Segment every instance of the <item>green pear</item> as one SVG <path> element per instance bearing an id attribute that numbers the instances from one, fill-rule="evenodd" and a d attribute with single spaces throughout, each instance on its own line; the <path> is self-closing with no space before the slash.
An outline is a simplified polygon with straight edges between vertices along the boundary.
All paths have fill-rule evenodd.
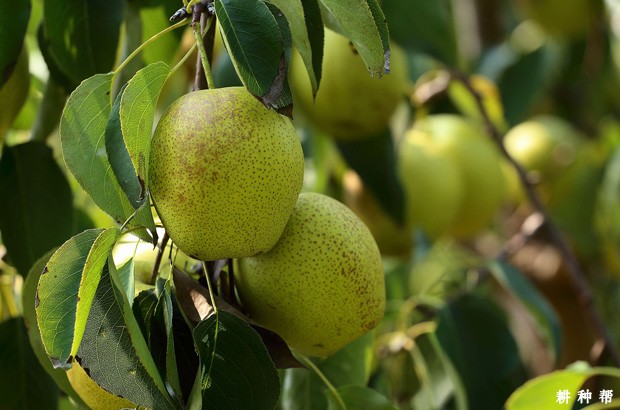
<path id="1" fill-rule="evenodd" d="M 293 209 L 302 186 L 304 165 L 302 148 L 295 129 L 289 119 L 265 107 L 243 87 L 226 88 L 196 91 L 182 96 L 171 105 L 159 121 L 152 140 L 149 168 L 149 188 L 157 213 L 174 243 L 187 255 L 200 260 L 212 260 L 250 256 L 265 252 L 273 247 L 282 233 Z"/>
<path id="2" fill-rule="evenodd" d="M 325 357 L 374 328 L 383 317 L 385 305 L 385 289 L 382 262 L 378 247 L 369 230 L 345 204 L 324 195 L 313 193 L 302 193 L 279 242 L 267 253 L 239 260 L 236 282 L 240 298 L 247 313 L 261 325 L 279 334 L 294 349 L 301 353 L 314 356 Z"/>
<path id="3" fill-rule="evenodd" d="M 585 144 L 586 140 L 571 124 L 561 118 L 549 115 L 539 115 L 517 125 L 508 131 L 504 139 L 504 144 L 509 154 L 523 166 L 531 181 L 539 184 L 543 195 L 546 199 L 554 189 L 559 180 L 572 168 L 578 157 L 580 151 Z"/>
<path id="4" fill-rule="evenodd" d="M 324 53 L 320 86 L 314 99 L 305 65 L 298 54 L 294 55 L 291 65 L 291 86 L 294 94 L 296 106 L 316 127 L 340 141 L 352 141 L 372 135 L 384 130 L 388 125 L 389 119 L 406 92 L 408 87 L 406 56 L 397 46 L 391 46 L 390 73 L 378 78 L 371 77 L 361 57 L 348 38 L 325 28 Z"/>
<path id="5" fill-rule="evenodd" d="M 460 237 L 469 237 L 475 235 L 489 224 L 504 201 L 506 193 L 506 182 L 501 166 L 501 157 L 499 151 L 486 135 L 480 126 L 457 115 L 444 114 L 428 116 L 415 121 L 413 128 L 416 132 L 410 137 L 415 142 L 432 145 L 438 154 L 449 159 L 456 167 L 463 183 L 463 194 L 457 214 L 450 230 L 451 234 Z M 434 175 L 436 184 L 447 175 Z"/>
<path id="6" fill-rule="evenodd" d="M 432 238 L 436 238 L 448 232 L 454 224 L 460 208 L 464 194 L 464 184 L 458 167 L 448 158 L 440 153 L 429 139 L 417 137 L 418 130 L 411 129 L 405 135 L 399 146 L 398 153 L 398 169 L 406 200 L 406 206 L 407 226 L 416 229 L 421 229 Z"/>

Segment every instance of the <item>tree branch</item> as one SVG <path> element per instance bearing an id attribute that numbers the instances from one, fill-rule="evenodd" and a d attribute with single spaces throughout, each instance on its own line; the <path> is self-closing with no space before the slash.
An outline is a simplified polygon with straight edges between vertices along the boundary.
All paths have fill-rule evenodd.
<path id="1" fill-rule="evenodd" d="M 579 265 L 577 259 L 560 231 L 550 219 L 536 190 L 529 180 L 526 172 L 521 166 L 508 152 L 503 143 L 503 136 L 492 122 L 480 96 L 466 75 L 458 71 L 451 71 L 452 77 L 462 83 L 474 98 L 478 109 L 483 118 L 486 131 L 499 148 L 502 154 L 509 162 L 516 171 L 528 198 L 535 210 L 542 218 L 542 225 L 549 235 L 552 243 L 557 248 L 565 263 L 569 274 L 570 283 L 577 296 L 578 301 L 590 319 L 594 334 L 604 346 L 604 350 L 616 366 L 620 366 L 620 357 L 607 328 L 603 320 L 599 314 L 594 303 L 594 298 L 584 274 Z"/>

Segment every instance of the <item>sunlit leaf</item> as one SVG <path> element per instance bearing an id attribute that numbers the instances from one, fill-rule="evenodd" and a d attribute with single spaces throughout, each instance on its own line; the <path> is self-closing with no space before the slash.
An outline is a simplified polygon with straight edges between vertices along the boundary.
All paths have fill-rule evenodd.
<path id="1" fill-rule="evenodd" d="M 300 54 L 308 72 L 313 92 L 315 95 L 320 83 L 323 54 L 324 33 L 318 0 L 268 0 L 279 8 L 289 22 L 293 43 Z"/>
<path id="2" fill-rule="evenodd" d="M 605 375 L 620 379 L 620 370 L 613 368 L 599 367 L 591 368 L 586 362 L 577 362 L 565 369 L 540 376 L 527 382 L 514 391 L 506 403 L 506 410 L 528 410 L 536 408 L 545 409 L 550 409 L 559 406 L 558 399 L 558 395 L 562 392 L 568 392 L 568 397 L 563 405 L 567 408 L 571 408 L 578 396 L 578 391 L 585 381 L 590 377 L 597 375 Z M 596 393 L 594 393 L 592 398 L 596 397 Z"/>
<path id="3" fill-rule="evenodd" d="M 130 80 L 123 92 L 120 104 L 120 123 L 126 147 L 134 167 L 135 172 L 142 188 L 140 199 L 144 199 L 146 187 L 148 183 L 148 168 L 151 138 L 153 129 L 154 114 L 159 95 L 170 71 L 167 65 L 161 61 L 150 65 L 138 71 L 134 77 Z"/>
<path id="4" fill-rule="evenodd" d="M 132 214 L 134 210 L 119 184 L 109 163 L 105 143 L 105 133 L 111 110 L 110 93 L 112 73 L 98 74 L 84 81 L 71 95 L 68 99 L 60 123 L 60 132 L 63 154 L 65 162 L 82 187 L 100 208 L 114 218 L 117 222 L 121 223 Z"/>
<path id="5" fill-rule="evenodd" d="M 335 20 L 344 34 L 350 39 L 356 48 L 365 64 L 370 74 L 374 77 L 379 77 L 384 74 L 388 56 L 384 53 L 388 50 L 385 46 L 387 37 L 387 26 L 384 18 L 380 19 L 377 13 L 383 14 L 376 7 L 376 1 L 370 0 L 371 5 L 369 5 L 369 0 L 321 0 L 321 2 Z"/>
<path id="6" fill-rule="evenodd" d="M 78 349 L 97 287 L 108 256 L 119 234 L 117 227 L 106 230 L 100 229 L 89 230 L 75 236 L 65 243 L 52 255 L 41 276 L 37 292 L 37 319 L 41 333 L 41 337 L 47 353 L 56 367 L 71 367 L 71 362 Z"/>

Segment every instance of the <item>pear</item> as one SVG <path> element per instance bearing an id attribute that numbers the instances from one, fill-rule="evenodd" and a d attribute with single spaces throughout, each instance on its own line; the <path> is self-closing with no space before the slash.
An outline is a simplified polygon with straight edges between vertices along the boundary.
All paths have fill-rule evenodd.
<path id="1" fill-rule="evenodd" d="M 399 146 L 397 165 L 406 200 L 406 207 L 407 225 L 413 229 L 421 229 L 431 238 L 435 239 L 449 232 L 455 222 L 461 206 L 464 195 L 464 185 L 460 170 L 455 163 L 446 156 L 441 154 L 431 141 L 419 135 L 417 130 L 411 129 L 406 133 Z"/>
<path id="2" fill-rule="evenodd" d="M 77 361 L 74 361 L 72 366 L 67 372 L 67 377 L 71 385 L 75 391 L 89 408 L 93 410 L 129 409 L 136 408 L 137 405 L 128 400 L 115 395 L 105 390 L 101 387 L 93 380 L 89 376 Z"/>
<path id="3" fill-rule="evenodd" d="M 198 260 L 212 260 L 250 256 L 264 252 L 273 247 L 282 233 L 293 209 L 302 186 L 304 165 L 302 147 L 294 127 L 289 119 L 265 107 L 243 87 L 226 88 L 196 91 L 182 96 L 171 105 L 159 121 L 152 140 L 149 167 L 149 188 L 156 210 L 172 240 L 182 252 Z"/>
<path id="4" fill-rule="evenodd" d="M 395 45 L 391 46 L 390 73 L 378 78 L 371 77 L 361 57 L 348 38 L 325 28 L 324 52 L 321 81 L 315 98 L 313 98 L 309 77 L 300 56 L 295 53 L 291 65 L 291 87 L 299 110 L 320 130 L 343 142 L 362 139 L 382 131 L 388 126 L 389 119 L 406 92 L 408 86 L 406 56 L 404 52 Z"/>
<path id="5" fill-rule="evenodd" d="M 313 193 L 302 193 L 279 242 L 267 253 L 239 260 L 236 281 L 239 296 L 247 313 L 261 325 L 279 334 L 294 349 L 303 354 L 321 357 L 325 357 L 374 328 L 383 317 L 385 304 L 385 289 L 382 262 L 378 247 L 369 230 L 353 212 L 340 202 L 324 195 Z"/>
<path id="6" fill-rule="evenodd" d="M 430 145 L 436 153 L 450 160 L 456 167 L 462 183 L 462 195 L 459 207 L 450 230 L 452 235 L 462 238 L 472 237 L 488 226 L 501 206 L 506 196 L 506 182 L 501 165 L 501 157 L 498 149 L 486 135 L 479 124 L 469 121 L 463 117 L 451 114 L 435 114 L 416 120 L 408 136 L 411 142 Z M 447 176 L 433 173 L 434 182 L 439 185 L 441 180 Z M 411 198 L 411 201 L 421 201 L 425 198 Z M 447 185 L 444 181 L 440 183 Z"/>

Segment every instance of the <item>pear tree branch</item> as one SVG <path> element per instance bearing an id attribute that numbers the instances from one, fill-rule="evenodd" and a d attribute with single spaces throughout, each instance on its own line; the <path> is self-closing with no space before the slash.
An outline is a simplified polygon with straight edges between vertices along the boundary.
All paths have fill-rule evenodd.
<path id="1" fill-rule="evenodd" d="M 482 98 L 473 86 L 468 76 L 458 71 L 451 71 L 451 77 L 461 82 L 474 98 L 477 108 L 483 119 L 484 125 L 488 134 L 498 147 L 502 154 L 516 171 L 529 201 L 541 219 L 542 228 L 546 229 L 553 244 L 557 249 L 565 262 L 569 275 L 570 282 L 579 302 L 589 318 L 595 335 L 598 339 L 596 345 L 603 344 L 604 350 L 615 365 L 620 367 L 620 357 L 609 333 L 608 329 L 596 308 L 593 295 L 585 276 L 572 250 L 560 231 L 551 220 L 535 188 L 529 179 L 525 170 L 508 152 L 503 143 L 503 135 L 493 123 L 483 103 Z"/>

